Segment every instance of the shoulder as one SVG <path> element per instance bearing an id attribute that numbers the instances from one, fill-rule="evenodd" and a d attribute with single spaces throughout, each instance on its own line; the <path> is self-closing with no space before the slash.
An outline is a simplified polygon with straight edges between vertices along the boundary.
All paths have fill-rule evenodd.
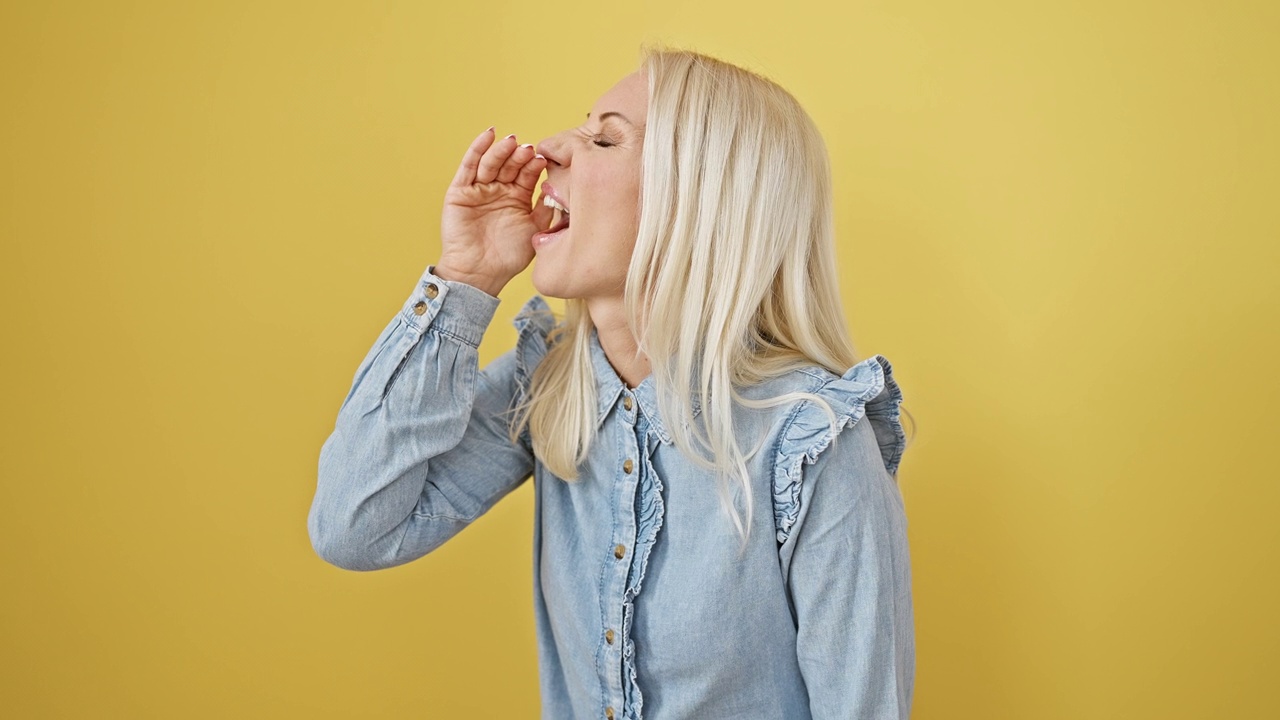
<path id="1" fill-rule="evenodd" d="M 812 399 L 803 399 L 789 407 L 778 434 L 771 478 L 778 542 L 785 542 L 799 514 L 804 466 L 815 462 L 845 428 L 863 423 L 869 426 L 879 450 L 880 459 L 888 475 L 895 476 L 905 447 L 905 438 L 900 419 L 900 406 L 903 400 L 903 393 L 894 376 L 892 364 L 883 356 L 877 354 L 854 365 L 840 376 L 816 365 L 795 371 L 810 380 L 810 388 L 805 391 L 821 400 L 829 409 Z"/>

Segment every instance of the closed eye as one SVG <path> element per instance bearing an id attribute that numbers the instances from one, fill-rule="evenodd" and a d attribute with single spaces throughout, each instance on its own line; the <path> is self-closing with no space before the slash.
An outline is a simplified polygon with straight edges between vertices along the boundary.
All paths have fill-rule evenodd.
<path id="1" fill-rule="evenodd" d="M 600 147 L 612 147 L 617 145 L 611 142 L 602 134 L 589 135 L 585 132 L 579 131 L 582 138 L 591 142 Z"/>

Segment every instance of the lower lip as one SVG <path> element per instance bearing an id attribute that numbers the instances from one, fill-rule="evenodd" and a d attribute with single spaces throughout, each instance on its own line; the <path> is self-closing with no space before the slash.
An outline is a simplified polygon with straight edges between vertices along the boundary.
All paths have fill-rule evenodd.
<path id="1" fill-rule="evenodd" d="M 535 251 L 544 247 L 554 242 L 567 233 L 569 227 L 566 227 L 561 230 L 554 233 L 544 232 L 535 233 L 531 239 L 532 244 Z"/>

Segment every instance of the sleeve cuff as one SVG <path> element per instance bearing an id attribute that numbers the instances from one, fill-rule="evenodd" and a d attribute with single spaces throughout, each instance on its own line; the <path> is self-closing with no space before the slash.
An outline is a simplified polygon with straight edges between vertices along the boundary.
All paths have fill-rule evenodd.
<path id="1" fill-rule="evenodd" d="M 445 280 L 434 274 L 435 264 L 428 266 L 416 283 L 411 294 L 404 304 L 401 313 L 406 322 L 421 333 L 430 328 L 451 336 L 473 347 L 478 346 L 500 303 L 500 299 L 466 283 Z"/>

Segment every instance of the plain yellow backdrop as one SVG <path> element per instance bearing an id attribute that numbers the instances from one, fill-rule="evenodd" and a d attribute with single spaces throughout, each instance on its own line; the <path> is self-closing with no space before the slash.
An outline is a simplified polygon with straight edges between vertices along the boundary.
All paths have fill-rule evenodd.
<path id="1" fill-rule="evenodd" d="M 16 718 L 536 718 L 538 703 L 531 574 L 532 490 L 527 483 L 435 554 L 376 574 L 340 571 L 314 556 L 304 528 L 319 454 L 360 359 L 437 253 L 440 199 L 469 140 L 491 124 L 530 143 L 580 122 L 597 97 L 635 66 L 644 40 L 695 48 L 763 72 L 794 92 L 825 132 L 834 166 L 844 296 L 859 353 L 892 359 L 919 429 L 901 467 L 913 562 L 918 661 L 914 719 L 1254 718 L 1276 711 L 1270 688 L 1280 670 L 1280 495 L 1275 454 L 1280 286 L 1278 5 L 1267 2 L 775 2 L 342 3 L 338 2 L 6 2 L 0 10 L 0 293 L 4 317 L 0 535 L 0 716 Z M 481 350 L 484 363 L 512 345 L 512 314 L 533 293 L 527 272 L 509 286 Z"/>

